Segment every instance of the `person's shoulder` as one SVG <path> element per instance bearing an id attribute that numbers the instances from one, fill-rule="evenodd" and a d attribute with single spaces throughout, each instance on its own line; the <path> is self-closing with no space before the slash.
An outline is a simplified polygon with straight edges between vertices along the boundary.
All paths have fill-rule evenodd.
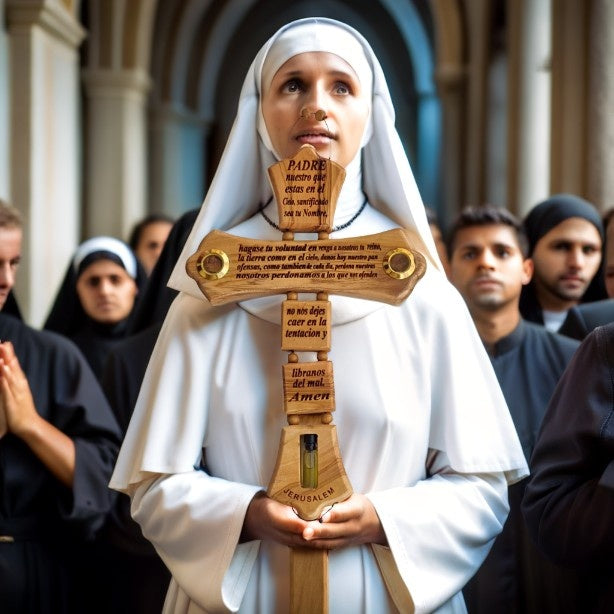
<path id="1" fill-rule="evenodd" d="M 561 334 L 581 340 L 589 333 L 597 327 L 607 324 L 614 321 L 614 299 L 607 299 L 598 301 L 576 305 L 570 309 L 564 322 L 560 329 Z"/>
<path id="2" fill-rule="evenodd" d="M 524 321 L 525 333 L 526 337 L 532 339 L 533 344 L 538 344 L 544 348 L 548 348 L 553 352 L 562 356 L 568 362 L 580 345 L 580 341 L 574 338 L 569 337 L 550 330 L 542 325 L 527 321 Z"/>
<path id="3" fill-rule="evenodd" d="M 10 341 L 17 347 L 27 347 L 32 351 L 48 354 L 50 353 L 76 357 L 78 360 L 83 358 L 77 346 L 68 338 L 52 331 L 36 329 L 13 317 L 0 314 L 0 333 L 3 341 Z"/>
<path id="4" fill-rule="evenodd" d="M 612 367 L 614 367 L 614 322 L 609 322 L 592 330 L 582 342 L 581 347 L 585 352 L 599 352 L 609 364 Z"/>

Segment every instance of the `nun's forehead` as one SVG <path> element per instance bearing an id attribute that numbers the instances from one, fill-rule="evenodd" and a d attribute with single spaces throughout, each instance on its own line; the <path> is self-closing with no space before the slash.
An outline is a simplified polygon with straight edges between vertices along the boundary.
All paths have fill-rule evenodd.
<path id="1" fill-rule="evenodd" d="M 267 91 L 274 76 L 284 63 L 293 57 L 302 53 L 315 52 L 327 52 L 338 56 L 348 64 L 356 74 L 364 91 L 371 91 L 373 78 L 372 71 L 361 43 L 350 31 L 334 24 L 318 22 L 300 24 L 282 31 L 272 42 L 263 61 L 260 80 L 261 92 Z"/>

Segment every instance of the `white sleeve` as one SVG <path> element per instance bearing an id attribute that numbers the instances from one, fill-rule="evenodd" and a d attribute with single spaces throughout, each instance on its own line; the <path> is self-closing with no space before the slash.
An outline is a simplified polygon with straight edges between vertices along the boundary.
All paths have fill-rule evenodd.
<path id="1" fill-rule="evenodd" d="M 247 507 L 254 495 L 261 487 L 236 483 L 213 477 L 202 471 L 196 471 L 159 477 L 140 483 L 132 497 L 132 515 L 141 526 L 144 536 L 151 541 L 177 583 L 192 600 L 206 611 L 235 612 L 239 609 L 259 548 L 260 541 L 238 544 Z"/>
<path id="2" fill-rule="evenodd" d="M 398 572 L 413 601 L 416 614 L 432 612 L 459 592 L 477 570 L 488 553 L 495 538 L 501 531 L 508 514 L 507 483 L 503 473 L 477 474 L 456 473 L 447 466 L 440 466 L 434 475 L 411 486 L 371 493 L 368 496 L 375 506 L 388 540 L 388 544 Z M 445 462 L 445 456 L 439 452 L 436 456 L 438 464 Z"/>

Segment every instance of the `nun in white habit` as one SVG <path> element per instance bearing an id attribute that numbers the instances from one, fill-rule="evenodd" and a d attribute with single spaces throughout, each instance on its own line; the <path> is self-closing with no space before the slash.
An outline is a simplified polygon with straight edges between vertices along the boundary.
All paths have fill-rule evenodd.
<path id="1" fill-rule="evenodd" d="M 163 325 L 110 486 L 132 495 L 132 514 L 173 574 L 164 612 L 288 612 L 289 595 L 289 544 L 329 548 L 330 612 L 465 612 L 460 590 L 481 564 L 507 516 L 507 484 L 526 476 L 526 464 L 497 381 L 462 299 L 443 276 L 418 190 L 394 125 L 394 112 L 381 67 L 365 39 L 349 26 L 327 18 L 295 21 L 279 30 L 258 53 L 243 84 L 237 117 L 211 188 L 169 284 L 180 291 Z M 332 238 L 367 235 L 402 226 L 411 231 L 416 248 L 427 257 L 427 272 L 403 305 L 391 306 L 365 300 L 331 296 L 333 315 L 331 359 L 335 370 L 336 423 L 342 460 L 355 493 L 318 521 L 308 523 L 264 495 L 274 467 L 281 428 L 287 423 L 282 404 L 281 367 L 288 357 L 280 348 L 280 295 L 213 308 L 185 272 L 185 262 L 209 231 L 216 228 L 244 237 L 281 240 L 267 168 L 277 160 L 294 154 L 304 141 L 346 167 L 347 175 L 336 209 Z M 315 110 L 326 111 L 326 122 L 318 121 Z"/>

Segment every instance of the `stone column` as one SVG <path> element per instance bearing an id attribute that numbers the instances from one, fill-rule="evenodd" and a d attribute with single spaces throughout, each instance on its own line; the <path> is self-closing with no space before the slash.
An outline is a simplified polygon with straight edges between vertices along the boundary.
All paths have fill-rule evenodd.
<path id="1" fill-rule="evenodd" d="M 25 319 L 35 327 L 43 321 L 78 238 L 79 224 L 81 149 L 79 126 L 78 48 L 84 37 L 84 31 L 63 3 L 40 0 L 6 0 L 6 21 L 9 34 L 10 66 L 10 200 L 23 214 L 25 223 L 23 253 L 16 291 Z"/>
<path id="2" fill-rule="evenodd" d="M 507 4 L 509 25 L 509 87 L 508 201 L 509 207 L 522 217 L 540 200 L 548 196 L 550 189 L 550 141 L 551 83 L 550 63 L 551 53 L 551 0 L 509 0 Z"/>
<path id="3" fill-rule="evenodd" d="M 0 177 L 0 198 L 8 199 L 10 191 L 9 180 L 10 171 L 9 166 L 9 140 L 8 136 L 10 132 L 9 115 L 9 65 L 8 42 L 8 36 L 4 27 L 4 18 L 0 24 L 0 136 Z M 0 0 L 0 16 L 4 17 L 5 4 L 4 0 Z"/>
<path id="4" fill-rule="evenodd" d="M 587 198 L 601 209 L 614 207 L 614 3 L 610 0 L 592 0 L 589 27 L 589 70 L 587 122 L 588 129 L 587 148 Z"/>
<path id="5" fill-rule="evenodd" d="M 150 86 L 150 77 L 143 70 L 101 69 L 91 69 L 83 72 L 82 76 L 85 87 L 86 107 L 85 194 L 85 221 L 84 228 L 86 237 L 104 234 L 126 239 L 134 222 L 144 216 L 147 210 L 146 161 L 146 99 Z"/>

